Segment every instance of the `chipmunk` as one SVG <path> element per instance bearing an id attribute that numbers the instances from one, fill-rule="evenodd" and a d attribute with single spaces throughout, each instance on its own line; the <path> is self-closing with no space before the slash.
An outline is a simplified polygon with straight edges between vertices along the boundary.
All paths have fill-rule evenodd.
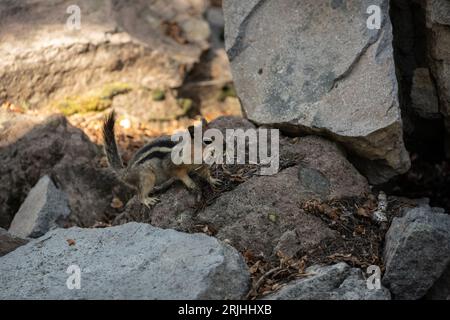
<path id="1" fill-rule="evenodd" d="M 156 197 L 149 197 L 149 193 L 158 186 L 170 184 L 175 180 L 179 180 L 190 190 L 199 194 L 200 189 L 188 174 L 195 171 L 211 185 L 214 186 L 221 184 L 221 180 L 211 177 L 210 168 L 205 164 L 182 164 L 178 165 L 174 164 L 171 157 L 172 149 L 178 143 L 171 140 L 170 136 L 163 136 L 158 138 L 144 146 L 136 152 L 125 168 L 119 154 L 115 138 L 114 129 L 116 117 L 113 110 L 105 119 L 103 126 L 104 149 L 106 154 L 109 166 L 115 171 L 120 180 L 136 190 L 139 201 L 146 206 L 149 207 L 157 203 L 160 199 Z M 193 142 L 194 136 L 194 126 L 190 126 L 188 130 L 191 141 L 192 155 L 195 147 Z M 202 152 L 205 147 L 213 141 L 210 139 L 203 139 L 202 147 Z M 202 118 L 202 131 L 207 130 L 208 124 L 206 120 Z"/>

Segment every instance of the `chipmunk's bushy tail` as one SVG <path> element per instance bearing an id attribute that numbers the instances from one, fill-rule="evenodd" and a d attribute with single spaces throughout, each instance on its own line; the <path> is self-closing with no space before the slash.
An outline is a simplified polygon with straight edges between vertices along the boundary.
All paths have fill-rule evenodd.
<path id="1" fill-rule="evenodd" d="M 114 131 L 116 116 L 113 110 L 106 118 L 103 125 L 103 132 L 104 148 L 110 167 L 117 172 L 121 171 L 124 167 L 120 156 L 118 150 L 115 138 Z"/>

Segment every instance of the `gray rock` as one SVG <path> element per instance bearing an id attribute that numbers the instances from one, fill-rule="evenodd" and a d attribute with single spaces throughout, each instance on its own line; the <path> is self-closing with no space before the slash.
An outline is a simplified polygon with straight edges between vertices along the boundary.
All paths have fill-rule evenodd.
<path id="1" fill-rule="evenodd" d="M 9 231 L 13 235 L 24 238 L 37 238 L 45 234 L 50 230 L 59 226 L 67 218 L 70 213 L 68 199 L 65 193 L 57 188 L 48 176 L 44 176 L 39 181 L 31 190 L 12 221 Z"/>
<path id="2" fill-rule="evenodd" d="M 131 7 L 126 1 L 100 0 L 81 0 L 76 3 L 81 11 L 81 30 L 70 30 L 66 25 L 72 15 L 66 13 L 68 8 L 75 3 L 68 0 L 63 0 L 52 3 L 44 0 L 24 0 L 19 3 L 12 1 L 0 1 L 1 18 L 0 27 L 0 54 L 3 58 L 0 62 L 0 104 L 5 100 L 16 102 L 27 101 L 30 105 L 39 107 L 48 105 L 49 101 L 84 93 L 93 87 L 119 81 L 135 86 L 173 88 L 181 85 L 187 73 L 199 59 L 203 51 L 208 48 L 208 26 L 202 16 L 206 9 L 206 0 L 168 2 L 164 0 L 151 1 L 145 0 L 135 0 Z M 186 39 L 170 36 L 171 32 L 168 22 L 172 23 Z"/>
<path id="3" fill-rule="evenodd" d="M 19 247 L 26 244 L 29 240 L 22 239 L 14 236 L 9 233 L 4 229 L 0 227 L 0 257 L 5 255 L 13 251 Z"/>
<path id="4" fill-rule="evenodd" d="M 227 61 L 228 61 L 224 47 L 223 39 L 224 33 L 224 27 L 225 23 L 222 8 L 218 7 L 209 7 L 206 12 L 206 18 L 210 25 L 211 31 L 211 35 L 210 39 L 212 48 L 217 48 L 215 49 L 222 48 Z M 228 65 L 228 70 L 222 70 L 225 71 L 229 71 L 220 76 L 230 77 L 231 81 L 231 72 L 229 69 L 229 62 Z"/>
<path id="5" fill-rule="evenodd" d="M 264 299 L 271 300 L 390 300 L 390 293 L 386 288 L 382 287 L 379 289 L 368 289 L 366 280 L 363 275 L 360 269 L 353 268 L 342 262 L 337 264 L 329 266 L 320 266 L 316 265 L 306 269 L 306 273 L 311 274 L 305 278 L 293 281 L 282 288 L 278 291 L 265 297 Z"/>
<path id="6" fill-rule="evenodd" d="M 438 99 L 434 85 L 431 79 L 430 74 L 428 68 L 417 68 L 414 72 L 412 85 L 411 92 L 411 99 L 412 107 L 419 116 L 426 119 L 435 119 L 441 117 L 439 110 L 439 104 Z"/>
<path id="7" fill-rule="evenodd" d="M 80 130 L 70 125 L 65 117 L 59 116 L 52 116 L 48 118 L 39 117 L 32 119 L 28 116 L 13 116 L 7 112 L 4 120 L 0 110 L 0 160 L 1 164 L 0 169 L 0 226 L 7 229 L 31 189 L 43 175 L 48 175 L 59 189 L 63 190 L 68 196 L 71 213 L 68 225 L 89 226 L 104 218 L 113 197 L 113 188 L 120 185 L 113 173 L 105 168 L 101 168 L 98 162 L 98 157 L 101 153 L 100 149 Z"/>
<path id="8" fill-rule="evenodd" d="M 384 260 L 386 269 L 382 281 L 385 286 L 389 288 L 396 299 L 417 299 L 422 298 L 442 274 L 450 261 L 450 216 L 423 206 L 408 210 L 403 217 L 394 219 L 386 235 L 385 241 Z"/>
<path id="9" fill-rule="evenodd" d="M 0 160 L 1 164 L 0 169 L 0 227 L 8 228 L 13 218 L 33 186 L 37 184 L 40 178 L 46 174 L 51 175 L 52 168 L 58 164 L 73 165 L 79 163 L 86 164 L 96 156 L 98 150 L 95 146 L 82 131 L 71 126 L 64 117 L 54 116 L 44 119 L 40 117 L 34 119 L 25 115 L 12 117 L 10 113 L 4 113 L 0 134 Z M 91 210 L 90 215 L 97 210 Z"/>
<path id="10" fill-rule="evenodd" d="M 247 117 L 260 124 L 274 125 L 297 134 L 302 132 L 324 134 L 342 143 L 352 152 L 365 160 L 359 167 L 372 183 L 384 182 L 396 174 L 403 173 L 409 169 L 410 161 L 403 143 L 402 126 L 392 45 L 392 28 L 389 16 L 388 0 L 375 0 L 327 1 L 320 4 L 312 0 L 294 1 L 276 1 L 254 0 L 250 1 L 224 0 L 226 46 L 236 87 Z M 366 24 L 368 17 L 366 10 L 371 5 L 377 5 L 381 8 L 382 24 L 380 29 L 369 30 Z"/>
<path id="11" fill-rule="evenodd" d="M 389 201 L 393 200 L 398 201 L 405 205 L 405 207 L 401 208 L 399 214 L 400 212 L 400 216 L 404 216 L 411 208 L 419 207 L 423 207 L 425 209 L 431 211 L 429 212 L 441 213 L 445 213 L 445 209 L 438 207 L 430 207 L 430 199 L 426 197 L 413 199 L 404 197 L 396 196 L 389 196 Z"/>
<path id="12" fill-rule="evenodd" d="M 118 225 L 133 221 L 146 222 L 158 227 L 175 229 L 181 231 L 188 232 L 193 230 L 195 218 L 195 210 L 197 202 L 194 194 L 190 192 L 180 183 L 175 183 L 169 190 L 159 197 L 160 201 L 149 210 L 140 203 L 135 196 L 127 203 L 123 212 L 115 218 L 113 224 Z"/>
<path id="13" fill-rule="evenodd" d="M 439 98 L 440 106 L 440 110 L 444 117 L 447 130 L 447 136 L 448 156 L 450 156 L 450 13 L 450 3 L 446 0 L 425 0 L 426 20 L 426 25 L 428 29 L 429 38 L 427 40 L 429 57 L 430 69 L 437 86 L 437 94 Z"/>
<path id="14" fill-rule="evenodd" d="M 274 257 L 278 249 L 291 256 L 297 253 L 304 254 L 316 247 L 323 241 L 333 239 L 337 236 L 335 231 L 331 230 L 320 218 L 303 212 L 301 207 L 304 202 L 311 199 L 326 200 L 363 196 L 368 190 L 367 180 L 359 174 L 347 160 L 335 144 L 319 137 L 308 136 L 300 139 L 296 143 L 280 142 L 280 157 L 293 158 L 302 158 L 299 163 L 287 168 L 272 176 L 256 176 L 241 184 L 231 191 L 224 193 L 214 203 L 198 213 L 197 217 L 201 223 L 213 226 L 218 232 L 216 236 L 220 239 L 229 240 L 231 244 L 240 250 L 249 250 L 256 254 L 262 253 L 265 257 Z"/>
<path id="15" fill-rule="evenodd" d="M 100 229 L 56 229 L 5 256 L 0 259 L 0 299 L 239 299 L 245 295 L 249 284 L 249 273 L 243 259 L 235 249 L 203 234 L 186 234 L 171 230 L 164 230 L 145 224 L 131 223 L 122 226 Z M 65 272 L 72 265 L 76 265 L 81 269 L 80 289 L 69 290 L 66 283 L 70 275 Z"/>
<path id="16" fill-rule="evenodd" d="M 429 291 L 426 296 L 427 299 L 436 300 L 450 300 L 450 266 L 449 264 L 444 272 L 440 278 L 435 282 L 433 286 Z"/>
<path id="17" fill-rule="evenodd" d="M 217 118 L 208 124 L 212 128 L 219 129 L 225 136 L 226 132 L 226 129 L 241 129 L 245 130 L 252 129 L 256 129 L 256 126 L 246 119 L 241 117 L 233 116 L 223 116 Z"/>
<path id="18" fill-rule="evenodd" d="M 448 1 L 444 0 L 426 0 L 427 17 L 428 21 L 429 22 L 444 25 L 450 26 L 450 14 L 449 16 L 450 8 L 450 4 Z"/>
<path id="19" fill-rule="evenodd" d="M 188 104 L 182 105 L 184 104 L 177 100 L 173 93 L 169 90 L 164 90 L 164 99 L 160 101 L 155 101 L 152 91 L 144 88 L 136 89 L 127 94 L 118 96 L 113 100 L 112 107 L 119 114 L 126 115 L 135 122 L 139 124 L 139 121 L 153 121 L 158 120 L 162 121 L 167 120 L 173 120 L 186 115 L 190 110 L 191 106 Z M 142 105 L 142 108 L 136 108 L 137 105 Z"/>
<path id="20" fill-rule="evenodd" d="M 196 43 L 204 45 L 204 49 L 208 49 L 209 45 L 208 44 L 208 39 L 211 35 L 211 31 L 208 22 L 206 21 L 200 17 L 188 19 L 180 22 L 180 26 L 188 43 Z"/>

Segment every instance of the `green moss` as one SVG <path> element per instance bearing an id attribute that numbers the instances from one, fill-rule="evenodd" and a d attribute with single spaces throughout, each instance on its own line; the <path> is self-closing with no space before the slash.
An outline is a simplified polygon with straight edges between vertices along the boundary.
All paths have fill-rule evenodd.
<path id="1" fill-rule="evenodd" d="M 271 222 L 276 223 L 278 220 L 278 216 L 277 214 L 272 212 L 273 213 L 269 213 L 268 216 L 268 218 Z"/>
<path id="2" fill-rule="evenodd" d="M 121 94 L 127 93 L 132 90 L 132 86 L 126 83 L 116 82 L 117 83 L 113 83 L 105 85 L 104 87 L 100 89 L 101 94 L 101 98 L 106 99 L 111 99 L 115 96 Z"/>
<path id="3" fill-rule="evenodd" d="M 152 91 L 152 97 L 153 101 L 161 101 L 165 100 L 165 91 L 161 89 L 156 89 Z"/>
<path id="4" fill-rule="evenodd" d="M 77 113 L 96 112 L 104 110 L 112 106 L 112 100 L 115 96 L 129 92 L 133 88 L 129 85 L 124 83 L 112 83 L 104 86 L 102 88 L 91 91 L 82 96 L 73 96 L 54 102 L 51 106 L 56 108 L 64 114 L 64 115 L 69 116 Z"/>
<path id="5" fill-rule="evenodd" d="M 20 106 L 25 110 L 30 110 L 31 108 L 31 106 L 29 102 L 24 100 L 24 101 L 21 102 Z"/>
<path id="6" fill-rule="evenodd" d="M 230 84 L 223 87 L 220 92 L 218 97 L 218 101 L 223 102 L 225 101 L 227 97 L 237 97 L 236 91 L 233 85 Z"/>
<path id="7" fill-rule="evenodd" d="M 84 97 L 78 98 L 67 98 L 57 103 L 57 107 L 64 115 L 69 116 L 78 113 L 83 113 L 95 111 L 101 111 L 106 109 L 110 107 L 112 103 L 112 99 L 104 99 L 97 97 Z"/>

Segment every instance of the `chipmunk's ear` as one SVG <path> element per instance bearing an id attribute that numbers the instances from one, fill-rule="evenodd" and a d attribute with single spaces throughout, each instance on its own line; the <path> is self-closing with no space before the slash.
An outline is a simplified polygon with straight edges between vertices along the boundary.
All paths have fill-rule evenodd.
<path id="1" fill-rule="evenodd" d="M 194 139 L 194 137 L 195 127 L 192 125 L 188 127 L 188 131 L 192 139 Z"/>

